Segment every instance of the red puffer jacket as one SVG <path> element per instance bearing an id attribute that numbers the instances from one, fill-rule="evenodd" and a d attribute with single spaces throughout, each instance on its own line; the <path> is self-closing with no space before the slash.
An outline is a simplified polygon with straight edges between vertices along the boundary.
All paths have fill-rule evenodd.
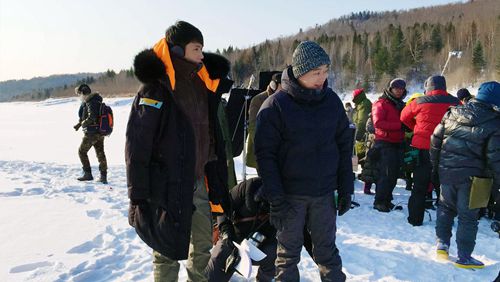
<path id="1" fill-rule="evenodd" d="M 389 100 L 389 98 L 382 96 L 372 106 L 372 117 L 373 123 L 375 130 L 375 140 L 379 140 L 388 142 L 393 143 L 401 143 L 404 138 L 404 133 L 402 129 L 402 124 L 400 120 L 400 111 L 393 101 Z"/>
<path id="2" fill-rule="evenodd" d="M 401 111 L 401 121 L 412 130 L 414 131 L 414 135 L 412 139 L 412 146 L 419 149 L 429 150 L 430 146 L 430 138 L 435 128 L 441 121 L 444 115 L 450 106 L 455 106 L 460 104 L 460 101 L 455 97 L 442 90 L 436 90 L 427 92 L 425 96 L 419 97 L 412 102 Z"/>

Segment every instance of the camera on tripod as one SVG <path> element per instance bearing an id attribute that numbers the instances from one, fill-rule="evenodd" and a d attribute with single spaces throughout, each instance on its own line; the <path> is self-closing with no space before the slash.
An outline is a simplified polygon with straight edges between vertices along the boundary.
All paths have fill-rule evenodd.
<path id="1" fill-rule="evenodd" d="M 238 248 L 234 247 L 231 253 L 226 260 L 224 271 L 227 273 L 231 271 L 235 271 L 238 264 L 241 260 L 241 256 L 240 256 Z M 257 248 L 261 245 L 266 238 L 263 234 L 257 231 L 252 234 L 247 241 L 251 244 Z"/>

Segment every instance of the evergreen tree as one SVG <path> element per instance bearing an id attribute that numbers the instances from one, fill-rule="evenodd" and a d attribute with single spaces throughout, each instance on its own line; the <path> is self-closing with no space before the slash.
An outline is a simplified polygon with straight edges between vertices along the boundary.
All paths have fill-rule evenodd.
<path id="1" fill-rule="evenodd" d="M 436 52 L 434 53 L 439 53 L 443 47 L 443 42 L 441 32 L 440 24 L 433 26 L 431 33 L 431 43 L 430 41 L 431 48 Z"/>
<path id="2" fill-rule="evenodd" d="M 375 77 L 377 81 L 380 79 L 384 72 L 388 71 L 387 64 L 388 66 L 389 55 L 387 47 L 383 45 L 381 36 L 380 32 L 377 32 L 375 37 L 373 46 L 372 51 L 372 60 L 373 66 L 375 73 Z"/>
<path id="3" fill-rule="evenodd" d="M 483 48 L 481 42 L 478 40 L 475 45 L 473 50 L 472 59 L 472 65 L 474 73 L 478 74 L 483 70 L 486 65 L 486 60 L 485 60 Z"/>
<path id="4" fill-rule="evenodd" d="M 108 69 L 106 72 L 106 77 L 110 78 L 114 78 L 116 75 L 115 71 L 113 70 Z"/>
<path id="5" fill-rule="evenodd" d="M 390 41 L 389 53 L 390 57 L 387 67 L 388 67 L 387 71 L 391 76 L 395 75 L 399 67 L 404 64 L 404 36 L 400 26 L 398 28 L 393 30 L 392 35 Z"/>

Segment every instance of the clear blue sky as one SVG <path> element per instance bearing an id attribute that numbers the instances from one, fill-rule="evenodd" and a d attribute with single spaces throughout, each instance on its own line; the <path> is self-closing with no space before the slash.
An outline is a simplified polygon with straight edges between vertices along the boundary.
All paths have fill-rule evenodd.
<path id="1" fill-rule="evenodd" d="M 270 39 L 294 34 L 301 28 L 305 29 L 349 13 L 367 10 L 374 11 L 395 10 L 457 2 L 452 0 L 341 0 L 255 0 L 251 1 L 225 0 L 147 0 L 143 1 L 123 0 L 0 0 L 0 80 L 29 78 L 54 74 L 86 72 L 100 72 L 110 68 L 116 71 L 130 68 L 133 57 L 139 50 L 149 47 L 162 37 L 167 27 L 180 19 L 190 22 L 199 28 L 204 35 L 205 50 L 210 51 L 225 48 L 231 45 L 242 48 Z"/>

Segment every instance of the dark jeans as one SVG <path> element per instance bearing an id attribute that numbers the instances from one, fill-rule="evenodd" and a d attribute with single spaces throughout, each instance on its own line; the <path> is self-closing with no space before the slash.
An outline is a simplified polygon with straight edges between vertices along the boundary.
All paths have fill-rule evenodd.
<path id="1" fill-rule="evenodd" d="M 414 179 L 414 185 L 408 203 L 408 209 L 409 213 L 408 222 L 413 225 L 422 225 L 424 219 L 426 198 L 427 193 L 431 179 L 432 166 L 430 161 L 430 157 L 429 150 L 419 150 L 419 160 L 415 168 L 413 173 Z"/>
<path id="2" fill-rule="evenodd" d="M 78 152 L 80 160 L 82 164 L 83 171 L 91 171 L 89 159 L 87 154 L 92 146 L 95 148 L 96 155 L 99 163 L 99 170 L 104 172 L 107 171 L 107 162 L 106 157 L 104 151 L 104 136 L 100 134 L 96 133 L 94 134 L 90 134 L 86 133 L 83 138 L 80 146 Z"/>
<path id="3" fill-rule="evenodd" d="M 335 243 L 336 223 L 336 208 L 334 202 L 334 196 L 332 194 L 319 197 L 288 195 L 286 198 L 295 212 L 290 212 L 285 226 L 283 230 L 277 233 L 278 245 L 276 264 L 276 281 L 299 281 L 299 273 L 297 265 L 300 261 L 300 256 L 304 240 L 304 234 L 303 230 L 305 225 L 311 237 L 313 259 L 319 268 L 321 281 L 345 281 L 346 277 L 342 270 L 342 261 Z"/>
<path id="4" fill-rule="evenodd" d="M 380 158 L 378 163 L 379 175 L 376 185 L 376 192 L 374 204 L 383 204 L 387 205 L 391 202 L 393 198 L 392 194 L 397 182 L 399 176 L 400 168 L 402 161 L 403 152 L 400 143 L 390 143 L 382 141 L 376 141 L 375 146 L 379 148 L 380 152 Z"/>
<path id="5" fill-rule="evenodd" d="M 210 259 L 205 271 L 209 282 L 218 282 L 229 281 L 235 271 L 224 272 L 226 261 L 233 249 L 233 247 L 223 243 L 220 239 L 212 250 Z M 274 278 L 277 243 L 276 238 L 269 238 L 264 241 L 263 245 L 259 246 L 259 249 L 265 253 L 266 257 L 262 260 L 258 262 L 252 261 L 252 265 L 258 265 L 259 269 L 256 277 L 257 281 L 270 281 Z"/>
<path id="6" fill-rule="evenodd" d="M 437 209 L 436 234 L 440 243 L 450 244 L 450 240 L 452 236 L 452 227 L 454 219 L 458 214 L 458 221 L 456 239 L 459 257 L 466 257 L 471 255 L 475 246 L 475 241 L 478 229 L 478 215 L 479 209 L 468 209 L 470 190 L 471 181 L 466 181 L 468 182 L 454 185 L 441 184 L 441 188 L 440 203 Z"/>

